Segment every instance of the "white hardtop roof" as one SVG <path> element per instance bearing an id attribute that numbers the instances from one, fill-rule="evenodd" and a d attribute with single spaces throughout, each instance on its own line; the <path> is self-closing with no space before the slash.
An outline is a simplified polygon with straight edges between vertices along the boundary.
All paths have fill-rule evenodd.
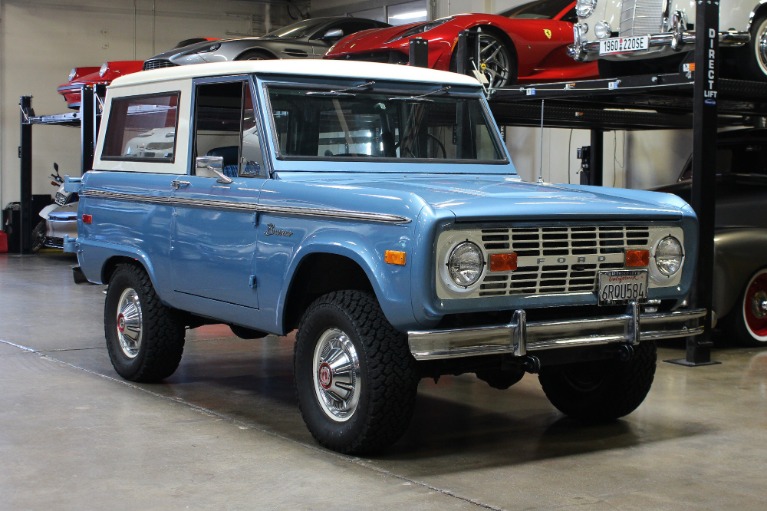
<path id="1" fill-rule="evenodd" d="M 199 64 L 171 67 L 133 73 L 116 79 L 111 84 L 111 88 L 184 79 L 242 74 L 274 74 L 300 76 L 311 76 L 335 78 L 351 78 L 377 80 L 387 80 L 473 86 L 479 86 L 479 82 L 471 77 L 455 73 L 403 65 L 318 59 L 304 60 L 287 59 L 283 60 L 236 61 L 216 63 Z"/>

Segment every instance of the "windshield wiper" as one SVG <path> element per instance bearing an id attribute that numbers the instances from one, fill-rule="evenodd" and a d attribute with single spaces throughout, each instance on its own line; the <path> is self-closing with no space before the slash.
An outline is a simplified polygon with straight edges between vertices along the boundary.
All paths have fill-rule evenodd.
<path id="1" fill-rule="evenodd" d="M 427 96 L 429 96 L 446 93 L 452 88 L 448 85 L 435 90 L 420 95 L 408 96 L 397 96 L 388 98 L 389 101 L 396 101 L 419 102 L 429 102 L 434 101 Z"/>
<path id="2" fill-rule="evenodd" d="M 353 92 L 348 91 L 358 91 L 367 89 L 372 87 L 375 83 L 375 81 L 371 81 L 355 86 L 341 89 L 326 91 L 312 91 L 306 92 L 306 96 L 327 96 L 332 97 L 349 96 L 353 96 L 357 95 Z"/>

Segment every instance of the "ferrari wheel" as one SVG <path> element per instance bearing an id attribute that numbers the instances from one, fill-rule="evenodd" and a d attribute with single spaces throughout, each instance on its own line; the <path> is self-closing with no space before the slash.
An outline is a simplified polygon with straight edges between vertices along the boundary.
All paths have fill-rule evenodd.
<path id="1" fill-rule="evenodd" d="M 479 32 L 479 63 L 478 68 L 487 79 L 489 83 L 489 88 L 495 88 L 507 86 L 516 81 L 516 62 L 513 53 L 499 36 L 491 32 Z"/>

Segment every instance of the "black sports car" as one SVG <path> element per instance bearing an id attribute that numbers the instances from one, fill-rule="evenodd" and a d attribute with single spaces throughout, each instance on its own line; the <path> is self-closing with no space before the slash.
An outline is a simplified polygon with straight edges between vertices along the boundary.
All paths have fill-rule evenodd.
<path id="1" fill-rule="evenodd" d="M 144 70 L 171 66 L 240 60 L 252 60 L 298 58 L 321 58 L 332 45 L 344 36 L 363 30 L 391 26 L 386 23 L 369 19 L 349 17 L 325 17 L 307 19 L 287 26 L 258 37 L 252 37 L 203 42 L 164 52 L 145 61 Z"/>

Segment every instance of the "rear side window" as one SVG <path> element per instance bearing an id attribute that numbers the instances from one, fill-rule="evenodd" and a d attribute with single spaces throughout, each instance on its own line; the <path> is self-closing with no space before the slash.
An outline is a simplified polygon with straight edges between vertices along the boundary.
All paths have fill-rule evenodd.
<path id="1" fill-rule="evenodd" d="M 179 92 L 167 93 L 167 94 L 118 98 L 113 99 L 101 159 L 111 160 L 150 161 L 173 162 L 175 155 L 176 132 L 178 116 L 177 112 Z"/>

